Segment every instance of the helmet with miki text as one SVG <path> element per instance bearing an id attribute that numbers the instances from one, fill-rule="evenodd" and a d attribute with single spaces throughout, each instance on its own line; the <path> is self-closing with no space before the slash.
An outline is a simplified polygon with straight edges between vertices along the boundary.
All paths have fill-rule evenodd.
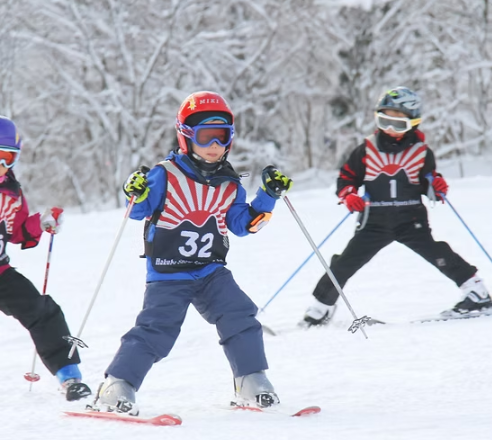
<path id="1" fill-rule="evenodd" d="M 183 102 L 178 110 L 176 124 L 178 143 L 180 150 L 185 154 L 189 155 L 191 152 L 191 142 L 189 129 L 202 124 L 208 121 L 218 120 L 233 127 L 234 121 L 234 116 L 228 104 L 222 96 L 214 92 L 208 91 L 199 91 L 188 96 Z M 226 155 L 230 150 L 232 145 L 233 129 L 232 129 L 230 141 L 226 146 Z"/>

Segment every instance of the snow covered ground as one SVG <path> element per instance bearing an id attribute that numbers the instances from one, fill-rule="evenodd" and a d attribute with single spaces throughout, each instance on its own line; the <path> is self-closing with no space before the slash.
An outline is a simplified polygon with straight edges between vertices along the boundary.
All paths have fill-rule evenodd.
<path id="1" fill-rule="evenodd" d="M 347 331 L 352 319 L 341 301 L 333 324 L 323 329 L 285 332 L 276 337 L 264 335 L 270 367 L 268 374 L 286 408 L 320 405 L 321 414 L 299 420 L 276 415 L 229 411 L 225 409 L 232 395 L 232 378 L 214 330 L 191 308 L 177 344 L 169 357 L 153 367 L 137 397 L 145 417 L 169 411 L 179 414 L 184 421 L 181 427 L 159 427 L 119 424 L 112 422 L 71 419 L 61 415 L 62 410 L 81 410 L 86 403 L 67 403 L 57 390 L 57 382 L 38 361 L 40 378 L 31 391 L 23 376 L 30 368 L 34 349 L 26 331 L 12 318 L 0 316 L 0 387 L 4 408 L 0 414 L 0 439 L 146 439 L 193 440 L 308 439 L 361 440 L 490 439 L 492 430 L 492 318 L 411 325 L 410 320 L 437 313 L 453 305 L 460 297 L 459 289 L 427 263 L 397 243 L 383 250 L 347 284 L 345 292 L 358 315 L 367 315 L 396 323 L 392 325 L 367 327 L 368 341 L 360 332 L 353 334 Z M 131 327 L 141 306 L 144 288 L 144 261 L 137 257 L 142 250 L 142 222 L 129 221 L 82 337 L 91 348 L 82 351 L 84 380 L 95 390 L 119 344 L 119 337 Z M 67 214 L 63 232 L 55 237 L 48 292 L 62 305 L 74 335 L 78 330 L 123 217 L 123 210 L 84 214 Z M 261 307 L 312 251 L 284 203 L 280 201 L 270 225 L 257 235 L 239 239 L 233 236 L 228 265 L 242 287 Z M 492 196 L 492 176 L 450 180 L 449 199 L 491 254 L 492 250 L 490 219 Z M 310 294 L 323 270 L 314 257 L 260 316 L 261 321 L 279 330 L 293 329 L 310 300 Z M 347 212 L 336 204 L 333 188 L 294 192 L 289 198 L 318 244 Z M 492 291 L 492 265 L 448 206 L 439 205 L 429 210 L 435 238 L 447 240 L 456 251 L 480 268 L 480 273 Z M 48 245 L 47 235 L 36 249 L 24 251 L 10 245 L 11 261 L 41 289 Z M 355 218 L 350 217 L 322 249 L 326 258 L 341 250 L 352 235 Z"/>

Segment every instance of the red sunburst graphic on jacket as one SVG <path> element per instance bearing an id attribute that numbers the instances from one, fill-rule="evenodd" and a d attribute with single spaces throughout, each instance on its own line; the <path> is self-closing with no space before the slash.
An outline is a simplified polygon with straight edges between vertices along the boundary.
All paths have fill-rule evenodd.
<path id="1" fill-rule="evenodd" d="M 424 163 L 428 146 L 422 143 L 418 143 L 407 149 L 399 153 L 388 153 L 380 152 L 369 140 L 366 147 L 366 171 L 365 180 L 371 181 L 376 179 L 381 174 L 385 174 L 389 176 L 393 176 L 403 169 L 407 175 L 408 179 L 411 184 L 419 184 L 419 173 Z"/>
<path id="2" fill-rule="evenodd" d="M 189 221 L 198 227 L 203 226 L 212 216 L 216 219 L 219 232 L 223 235 L 227 235 L 226 214 L 236 197 L 237 191 L 237 184 L 233 182 L 225 182 L 217 187 L 208 186 L 197 182 L 185 176 L 172 162 L 168 162 L 166 167 L 167 171 L 167 192 L 164 212 L 162 212 L 157 226 L 167 229 L 174 229 L 180 224 L 185 221 Z"/>
<path id="3" fill-rule="evenodd" d="M 22 206 L 22 202 L 21 197 L 16 199 L 8 195 L 1 193 L 0 196 L 0 221 L 4 221 L 6 226 L 6 231 L 10 236 L 13 232 L 14 224 L 16 213 L 20 210 Z"/>

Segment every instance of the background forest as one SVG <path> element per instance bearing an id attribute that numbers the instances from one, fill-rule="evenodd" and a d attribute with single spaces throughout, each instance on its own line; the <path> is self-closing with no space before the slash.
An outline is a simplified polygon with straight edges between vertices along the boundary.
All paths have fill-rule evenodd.
<path id="1" fill-rule="evenodd" d="M 238 170 L 257 175 L 265 164 L 275 163 L 289 174 L 315 168 L 334 171 L 345 157 L 373 128 L 373 108 L 381 92 L 401 84 L 417 90 L 425 102 L 422 128 L 438 159 L 468 155 L 492 155 L 491 97 L 492 45 L 489 0 L 400 0 L 386 1 L 290 0 L 4 0 L 0 3 L 2 22 L 0 30 L 0 112 L 16 121 L 25 142 L 21 160 L 16 169 L 33 205 L 80 206 L 83 211 L 105 206 L 118 207 L 123 203 L 121 185 L 129 173 L 142 164 L 151 165 L 162 159 L 175 144 L 174 120 L 179 104 L 190 92 L 207 89 L 224 94 L 236 115 L 237 136 L 230 159 Z"/>

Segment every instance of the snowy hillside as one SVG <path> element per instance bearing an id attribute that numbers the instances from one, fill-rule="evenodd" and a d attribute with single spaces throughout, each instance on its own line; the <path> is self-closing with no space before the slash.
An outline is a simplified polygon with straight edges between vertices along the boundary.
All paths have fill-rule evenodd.
<path id="1" fill-rule="evenodd" d="M 268 374 L 286 408 L 319 405 L 323 409 L 320 415 L 296 420 L 277 415 L 236 412 L 224 410 L 232 396 L 232 376 L 213 329 L 191 308 L 177 344 L 169 357 L 153 367 L 137 396 L 144 417 L 170 411 L 184 418 L 181 427 L 150 427 L 65 418 L 60 411 L 83 409 L 85 402 L 68 403 L 58 394 L 56 381 L 38 361 L 39 380 L 31 391 L 23 376 L 30 368 L 34 348 L 28 336 L 15 320 L 0 315 L 0 387 L 4 406 L 0 418 L 0 440 L 50 439 L 241 440 L 260 439 L 405 440 L 492 439 L 492 318 L 437 323 L 409 324 L 410 320 L 437 313 L 453 305 L 460 297 L 459 289 L 426 262 L 397 243 L 383 250 L 348 283 L 345 292 L 357 314 L 391 321 L 394 325 L 366 327 L 369 339 L 346 331 L 352 319 L 341 301 L 332 326 L 308 331 L 286 331 L 276 337 L 264 335 L 270 367 Z M 131 327 L 142 303 L 144 287 L 144 260 L 137 258 L 142 249 L 142 222 L 129 221 L 82 338 L 91 347 L 82 351 L 84 380 L 95 390 L 119 345 L 119 337 Z M 123 217 L 123 210 L 82 215 L 67 213 L 63 231 L 55 237 L 48 291 L 63 308 L 74 335 L 78 330 Z M 280 201 L 270 225 L 257 235 L 239 239 L 233 236 L 228 264 L 241 286 L 261 307 L 312 251 L 284 203 Z M 492 178 L 478 177 L 450 181 L 449 199 L 488 251 L 492 252 L 490 218 L 492 198 Z M 266 324 L 279 330 L 294 328 L 310 300 L 310 294 L 323 269 L 314 257 L 259 317 Z M 345 207 L 337 206 L 333 189 L 293 192 L 289 198 L 318 244 L 345 215 Z M 435 239 L 447 240 L 455 251 L 480 268 L 480 273 L 492 291 L 492 265 L 447 205 L 429 209 Z M 11 261 L 41 289 L 48 245 L 47 235 L 36 249 L 24 251 L 10 245 Z M 350 217 L 322 249 L 326 258 L 342 250 L 353 231 L 355 218 Z"/>

